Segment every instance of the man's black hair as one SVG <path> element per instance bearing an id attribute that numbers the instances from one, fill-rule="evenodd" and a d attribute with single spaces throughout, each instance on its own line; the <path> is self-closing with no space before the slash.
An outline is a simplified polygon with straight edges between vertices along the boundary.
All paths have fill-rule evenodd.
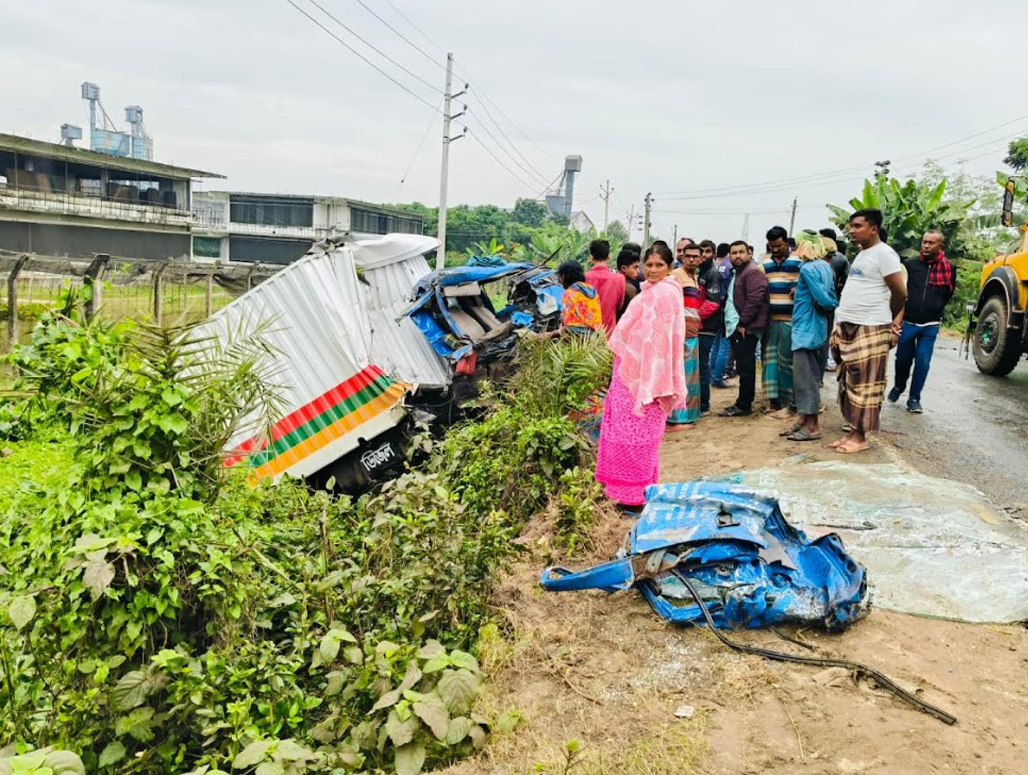
<path id="1" fill-rule="evenodd" d="M 701 245 L 694 244 L 690 244 L 683 248 L 683 255 L 685 252 L 694 251 L 700 253 L 702 252 Z"/>
<path id="2" fill-rule="evenodd" d="M 730 247 L 729 243 L 722 242 L 717 245 L 716 251 L 716 255 L 718 259 L 728 256 L 730 251 Z"/>
<path id="3" fill-rule="evenodd" d="M 699 248 L 708 248 L 716 253 L 717 246 L 712 240 L 708 239 L 703 239 L 699 244 Z"/>
<path id="4" fill-rule="evenodd" d="M 667 248 L 670 250 L 669 244 L 665 240 L 657 239 L 659 240 L 654 240 L 651 246 L 662 246 Z"/>
<path id="5" fill-rule="evenodd" d="M 729 253 L 731 248 L 736 246 L 741 245 L 749 249 L 752 247 L 746 241 L 742 240 L 737 240 L 730 243 L 729 248 Z"/>
<path id="6" fill-rule="evenodd" d="M 878 229 L 882 239 L 884 242 L 884 235 L 882 230 L 883 216 L 881 210 L 872 208 L 856 210 L 849 218 L 850 222 L 859 217 L 867 221 L 870 225 L 874 226 Z"/>
<path id="7" fill-rule="evenodd" d="M 592 241 L 589 246 L 589 252 L 592 259 L 598 261 L 608 261 L 610 252 L 610 243 L 606 240 L 598 239 Z"/>
<path id="8" fill-rule="evenodd" d="M 831 239 L 837 242 L 838 239 L 836 230 L 831 228 L 824 228 L 819 231 L 820 236 L 826 237 Z"/>
<path id="9" fill-rule="evenodd" d="M 563 286 L 567 288 L 577 282 L 585 282 L 586 279 L 583 268 L 579 262 L 574 260 L 567 260 L 559 265 L 556 272 Z"/>
<path id="10" fill-rule="evenodd" d="M 620 251 L 616 259 L 616 268 L 620 269 L 624 267 L 631 266 L 632 264 L 640 262 L 641 257 L 639 253 L 631 249 L 626 244 Z"/>
<path id="11" fill-rule="evenodd" d="M 622 247 L 622 252 L 627 250 L 634 253 L 638 259 L 642 254 L 642 249 L 639 243 L 631 242 L 625 242 Z"/>
<path id="12" fill-rule="evenodd" d="M 781 239 L 785 241 L 789 239 L 788 233 L 784 227 L 778 226 L 774 226 L 766 232 L 766 239 L 768 243 Z"/>

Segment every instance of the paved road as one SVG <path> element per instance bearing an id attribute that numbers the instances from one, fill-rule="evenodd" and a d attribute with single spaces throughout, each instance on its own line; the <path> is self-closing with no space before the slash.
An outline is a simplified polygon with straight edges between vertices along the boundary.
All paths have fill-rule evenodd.
<path id="1" fill-rule="evenodd" d="M 884 436 L 899 448 L 903 457 L 924 473 L 948 478 L 974 485 L 996 503 L 1023 519 L 1028 519 L 1028 362 L 1023 361 L 1008 378 L 1001 379 L 987 377 L 978 371 L 972 359 L 965 360 L 958 355 L 959 341 L 939 339 L 922 399 L 925 413 L 918 416 L 905 411 L 905 396 L 895 405 L 886 404 L 882 421 Z M 890 362 L 890 389 L 892 385 L 892 366 Z"/>

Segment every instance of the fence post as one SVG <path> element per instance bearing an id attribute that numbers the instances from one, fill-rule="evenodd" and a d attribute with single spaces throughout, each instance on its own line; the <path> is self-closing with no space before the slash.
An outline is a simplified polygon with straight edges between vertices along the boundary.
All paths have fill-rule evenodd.
<path id="1" fill-rule="evenodd" d="M 18 321 L 17 296 L 17 278 L 29 257 L 28 255 L 23 255 L 17 259 L 8 277 L 8 337 L 9 345 L 12 349 L 17 343 L 18 339 Z"/>
<path id="2" fill-rule="evenodd" d="M 153 310 L 155 320 L 158 326 L 163 326 L 163 304 L 162 300 L 163 284 L 163 275 L 168 266 L 168 262 L 163 262 L 154 274 L 154 289 Z"/>
<path id="3" fill-rule="evenodd" d="M 211 269 L 206 276 L 205 299 L 205 317 L 210 317 L 213 312 L 213 281 L 215 270 Z"/>
<path id="4" fill-rule="evenodd" d="M 259 262 L 253 262 L 250 267 L 246 277 L 247 289 L 247 293 L 252 289 L 252 276 L 257 270 L 259 266 Z"/>
<path id="5" fill-rule="evenodd" d="M 91 289 L 91 295 L 85 306 L 86 320 L 92 320 L 99 311 L 102 303 L 102 279 L 110 259 L 109 254 L 95 254 L 95 258 L 85 271 L 84 284 Z"/>

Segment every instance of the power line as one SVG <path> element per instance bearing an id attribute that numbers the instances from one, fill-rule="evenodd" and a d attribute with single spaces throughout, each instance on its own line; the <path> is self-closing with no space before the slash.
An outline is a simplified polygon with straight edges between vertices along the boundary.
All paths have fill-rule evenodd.
<path id="1" fill-rule="evenodd" d="M 544 181 L 545 177 L 520 150 L 514 142 L 509 138 L 495 118 L 489 110 L 484 100 L 479 99 L 479 104 L 485 114 L 492 122 L 501 135 L 514 150 L 524 161 L 531 169 L 537 177 Z M 470 93 L 473 97 L 478 98 L 478 94 L 472 89 Z"/>
<path id="2" fill-rule="evenodd" d="M 440 102 L 431 116 L 427 127 L 416 149 L 414 154 L 400 180 L 392 200 L 394 204 L 405 181 L 420 153 L 434 124 L 436 113 L 440 112 L 443 100 L 440 100 Z"/>
<path id="3" fill-rule="evenodd" d="M 749 190 L 737 191 L 712 189 L 710 193 L 686 196 L 662 197 L 662 201 L 685 201 L 744 196 L 755 196 L 781 192 L 817 188 L 851 182 L 868 178 L 865 174 L 858 177 L 835 177 L 813 182 L 799 183 L 783 180 L 769 187 L 755 187 Z M 1025 129 L 1007 136 L 936 157 L 935 161 L 961 155 L 971 150 L 991 146 L 991 150 L 984 152 L 981 156 L 1000 150 L 1007 140 L 1022 135 Z M 917 169 L 919 165 L 904 165 L 901 169 L 908 173 Z M 893 170 L 894 174 L 900 170 Z M 902 158 L 911 158 L 909 155 Z"/>
<path id="4" fill-rule="evenodd" d="M 350 27 L 340 20 L 323 6 L 316 0 L 307 0 L 313 5 L 319 9 L 337 24 L 385 59 L 395 66 L 437 93 L 441 93 L 441 90 L 434 84 L 423 78 L 389 56 L 383 51 L 365 39 Z M 292 4 L 292 0 L 286 1 Z"/>
<path id="5" fill-rule="evenodd" d="M 534 190 L 536 185 L 528 183 L 512 170 L 487 146 L 481 141 L 475 133 L 469 131 L 468 135 L 477 143 L 502 167 L 513 177 L 519 181 L 523 185 L 530 190 Z"/>
<path id="6" fill-rule="evenodd" d="M 375 18 L 427 59 L 441 69 L 445 70 L 445 65 L 441 64 L 438 60 L 411 40 L 364 2 L 364 0 L 356 0 L 357 3 Z M 394 10 L 400 11 L 394 5 Z"/>
<path id="7" fill-rule="evenodd" d="M 669 195 L 676 194 L 683 195 L 717 193 L 737 190 L 741 193 L 749 193 L 751 189 L 759 189 L 766 186 L 817 180 L 867 169 L 872 164 L 868 163 L 858 166 L 842 168 L 825 172 L 779 179 L 758 183 L 684 191 L 675 191 L 659 192 L 663 198 L 667 199 Z M 985 135 L 1028 118 L 1028 113 L 987 129 L 947 143 L 919 152 L 897 157 L 897 161 L 928 155 L 938 150 L 960 144 L 972 139 Z"/>
<path id="8" fill-rule="evenodd" d="M 428 107 L 438 112 L 434 105 L 416 93 L 343 40 L 292 0 L 284 0 L 290 5 L 329 35 L 348 50 L 404 91 Z"/>
<path id="9" fill-rule="evenodd" d="M 531 178 L 536 178 L 539 182 L 546 183 L 546 178 L 539 174 L 531 170 L 524 165 L 503 146 L 496 138 L 488 128 L 482 121 L 478 121 L 479 126 L 498 147 L 524 172 Z"/>
<path id="10" fill-rule="evenodd" d="M 487 102 L 532 145 L 546 158 L 552 158 L 516 123 L 502 109 L 496 102 L 489 97 L 484 88 L 478 88 L 477 92 L 482 95 L 483 100 Z M 427 41 L 441 53 L 445 54 L 445 50 L 437 43 L 414 22 L 391 0 L 386 0 L 387 4 L 402 18 Z M 476 80 L 468 76 L 459 73 L 466 81 L 473 82 Z"/>

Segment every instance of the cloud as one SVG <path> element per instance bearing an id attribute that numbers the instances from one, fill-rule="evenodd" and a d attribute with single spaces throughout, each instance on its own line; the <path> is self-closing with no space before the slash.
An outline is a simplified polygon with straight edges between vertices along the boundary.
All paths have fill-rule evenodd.
<path id="1" fill-rule="evenodd" d="M 1011 96 L 1021 33 L 1018 0 L 868 1 L 858 5 L 795 0 L 787 4 L 740 0 L 715 4 L 666 0 L 529 2 L 522 0 L 393 0 L 434 42 L 425 39 L 384 0 L 364 1 L 430 56 L 426 57 L 377 21 L 355 0 L 318 0 L 330 13 L 428 84 L 397 69 L 305 0 L 294 0 L 433 106 L 442 88 L 442 48 L 455 51 L 459 84 L 471 80 L 465 123 L 514 174 L 504 169 L 471 138 L 453 144 L 450 201 L 510 205 L 519 196 L 538 194 L 573 152 L 585 158 L 577 192 L 594 221 L 603 221 L 598 189 L 608 177 L 616 189 L 611 215 L 625 221 L 627 207 L 656 191 L 655 231 L 666 237 L 674 230 L 725 240 L 740 233 L 744 212 L 752 212 L 750 238 L 782 218 L 794 195 L 800 199 L 800 223 L 823 223 L 825 201 L 844 201 L 854 194 L 862 173 L 807 181 L 775 191 L 700 199 L 673 200 L 674 192 L 774 181 L 915 154 L 1008 120 L 1020 112 Z M 120 123 L 125 104 L 142 104 L 158 159 L 226 173 L 229 188 L 300 193 L 307 191 L 391 202 L 433 110 L 384 78 L 282 0 L 106 0 L 98 5 L 69 0 L 6 0 L 0 8 L 0 27 L 9 32 L 0 56 L 0 129 L 56 140 L 61 122 L 84 122 L 77 88 L 84 79 L 99 83 L 110 115 Z M 437 201 L 440 127 L 435 124 L 398 195 L 400 200 Z M 999 166 L 1001 138 L 1023 127 L 1017 124 L 943 151 L 953 165 L 966 147 L 992 142 L 964 155 L 998 152 L 967 163 L 969 171 L 987 173 Z M 488 138 L 484 126 L 506 144 L 484 109 L 488 108 L 517 146 L 516 162 Z M 483 90 L 518 125 L 517 129 L 482 97 Z"/>

